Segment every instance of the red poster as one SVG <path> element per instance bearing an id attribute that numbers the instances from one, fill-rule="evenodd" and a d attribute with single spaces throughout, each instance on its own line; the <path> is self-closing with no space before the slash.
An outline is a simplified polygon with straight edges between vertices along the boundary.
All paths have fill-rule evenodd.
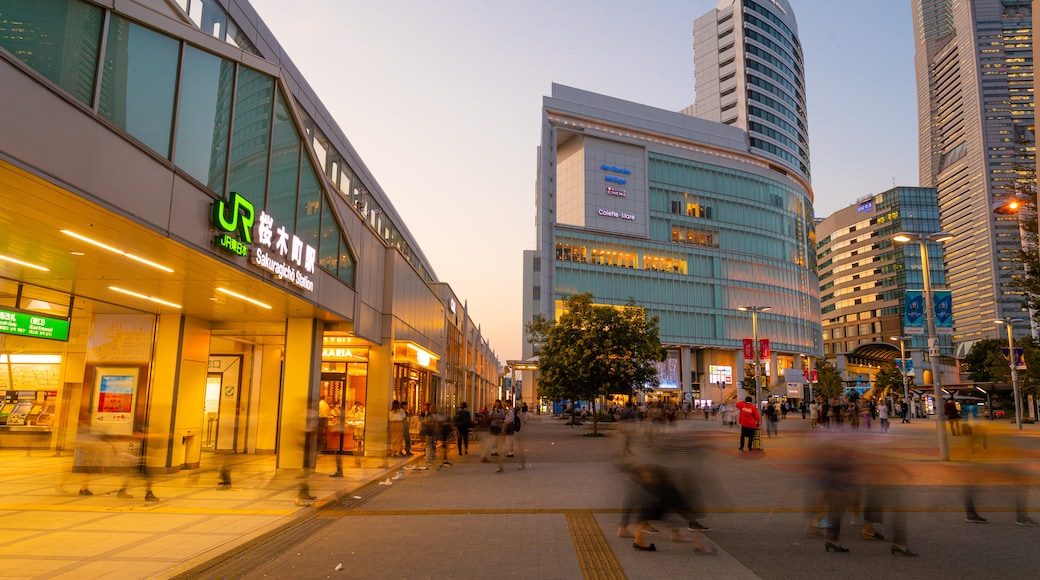
<path id="1" fill-rule="evenodd" d="M 759 339 L 759 346 L 760 358 L 764 359 L 770 357 L 769 343 L 769 339 Z"/>
<path id="2" fill-rule="evenodd" d="M 744 358 L 747 360 L 753 359 L 754 355 L 753 340 L 746 338 L 743 341 Z"/>

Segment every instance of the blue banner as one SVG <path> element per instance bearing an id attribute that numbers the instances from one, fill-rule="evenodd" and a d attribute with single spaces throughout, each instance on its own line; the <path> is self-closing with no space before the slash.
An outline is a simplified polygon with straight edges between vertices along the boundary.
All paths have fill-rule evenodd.
<path id="1" fill-rule="evenodd" d="M 933 293 L 933 307 L 934 311 L 937 335 L 952 335 L 953 330 L 952 313 L 952 296 L 950 290 L 935 290 Z"/>
<path id="2" fill-rule="evenodd" d="M 923 292 L 916 290 L 907 290 L 905 294 L 905 305 L 903 325 L 905 334 L 911 335 L 925 333 L 925 304 Z"/>

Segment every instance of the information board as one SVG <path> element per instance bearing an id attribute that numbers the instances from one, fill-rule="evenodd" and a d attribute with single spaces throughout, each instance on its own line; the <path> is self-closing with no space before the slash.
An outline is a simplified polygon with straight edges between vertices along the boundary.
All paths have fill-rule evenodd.
<path id="1" fill-rule="evenodd" d="M 62 318 L 58 318 L 16 311 L 0 309 L 0 333 L 10 334 L 56 340 L 67 341 L 69 332 L 69 320 Z"/>

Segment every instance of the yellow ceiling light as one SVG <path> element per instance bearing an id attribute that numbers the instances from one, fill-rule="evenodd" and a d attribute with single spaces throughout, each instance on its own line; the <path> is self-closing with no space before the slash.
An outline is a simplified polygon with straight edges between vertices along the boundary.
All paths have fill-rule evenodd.
<path id="1" fill-rule="evenodd" d="M 141 257 L 108 245 L 71 231 L 62 229 L 61 232 L 71 237 L 88 243 L 111 252 L 128 258 L 168 273 L 174 273 L 173 269 L 151 261 Z"/>
<path id="2" fill-rule="evenodd" d="M 0 261 L 4 261 L 34 269 L 46 272 L 50 271 L 48 268 L 27 262 L 11 257 L 4 255 L 0 255 Z"/>
<path id="3" fill-rule="evenodd" d="M 145 295 L 110 285 L 109 289 L 117 292 L 153 302 L 179 309 L 183 306 L 173 303 L 154 297 Z"/>
<path id="4" fill-rule="evenodd" d="M 266 309 L 272 309 L 272 306 L 267 304 L 243 295 L 230 290 L 225 288 L 216 288 L 217 291 L 225 294 L 245 301 Z"/>

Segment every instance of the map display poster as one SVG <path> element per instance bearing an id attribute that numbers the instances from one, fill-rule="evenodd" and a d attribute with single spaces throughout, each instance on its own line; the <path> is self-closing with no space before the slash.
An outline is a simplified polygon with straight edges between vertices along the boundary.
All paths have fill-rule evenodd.
<path id="1" fill-rule="evenodd" d="M 95 432 L 117 435 L 131 435 L 133 431 L 134 408 L 139 379 L 139 367 L 120 367 L 100 366 L 95 368 L 93 386 L 93 403 L 91 409 L 91 426 Z"/>

